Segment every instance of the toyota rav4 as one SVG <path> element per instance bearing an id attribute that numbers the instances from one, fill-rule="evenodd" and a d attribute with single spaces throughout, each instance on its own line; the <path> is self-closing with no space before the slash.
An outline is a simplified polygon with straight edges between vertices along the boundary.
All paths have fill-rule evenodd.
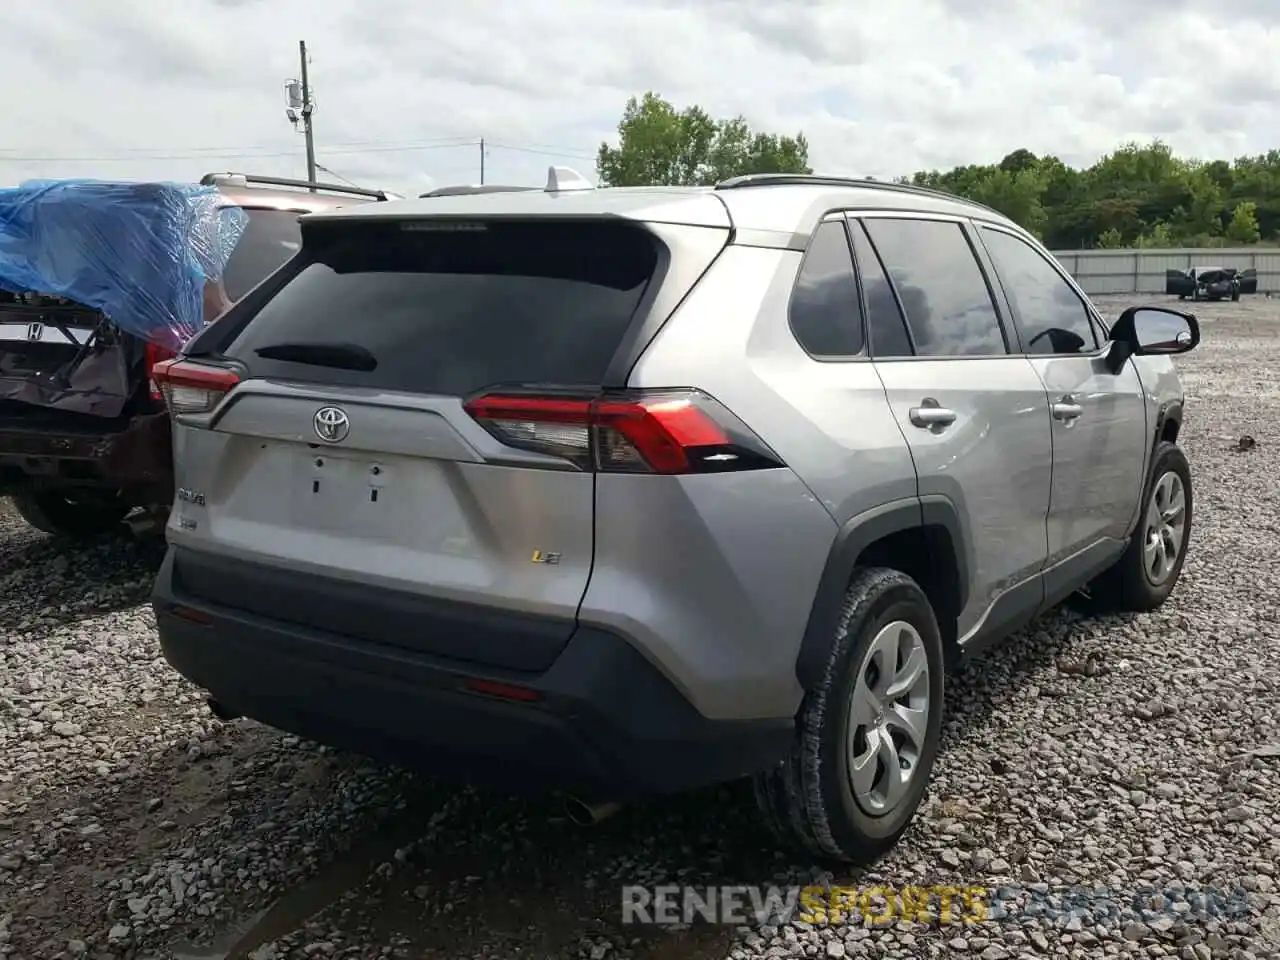
<path id="1" fill-rule="evenodd" d="M 921 187 L 818 176 L 751 175 L 708 188 L 598 189 L 566 169 L 552 168 L 546 190 L 463 195 L 358 206 L 303 217 L 300 254 L 155 372 L 173 414 L 178 487 L 153 600 L 164 654 L 226 717 L 244 715 L 320 741 L 421 766 L 435 775 L 516 788 L 562 790 L 585 808 L 752 776 L 765 818 L 780 837 L 818 858 L 868 862 L 892 846 L 917 809 L 938 750 L 947 671 L 1077 591 L 1110 608 L 1150 611 L 1171 595 L 1183 564 L 1192 517 L 1191 474 L 1177 444 L 1184 398 L 1170 357 L 1199 343 L 1196 318 L 1160 307 L 1131 307 L 1110 326 L 1037 240 L 993 210 Z"/>

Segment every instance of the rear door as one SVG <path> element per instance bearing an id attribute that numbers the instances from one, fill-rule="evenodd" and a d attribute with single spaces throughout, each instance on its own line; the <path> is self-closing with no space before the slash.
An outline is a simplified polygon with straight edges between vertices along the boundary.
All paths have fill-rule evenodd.
<path id="1" fill-rule="evenodd" d="M 1246 295 L 1256 295 L 1258 283 L 1257 272 L 1256 268 L 1250 268 L 1241 271 L 1239 275 L 1240 279 L 1240 293 Z"/>
<path id="2" fill-rule="evenodd" d="M 179 486 L 199 493 L 200 505 L 179 501 L 169 532 L 174 543 L 308 574 L 340 578 L 399 593 L 556 618 L 566 640 L 592 568 L 594 475 L 572 462 L 580 431 L 553 423 L 505 425 L 509 431 L 528 430 L 568 453 L 558 456 L 501 444 L 463 409 L 465 401 L 494 389 L 538 385 L 577 395 L 596 393 L 662 268 L 663 246 L 649 230 L 624 220 L 535 221 L 341 220 L 307 226 L 304 255 L 281 274 L 279 292 L 245 322 L 255 296 L 224 318 L 213 347 L 203 339 L 196 351 L 212 349 L 241 366 L 244 380 L 206 422 L 176 431 Z M 349 622 L 344 631 L 413 647 L 429 645 L 425 624 L 386 638 L 373 623 Z"/>
<path id="3" fill-rule="evenodd" d="M 947 497 L 955 507 L 969 539 L 970 596 L 957 624 L 962 640 L 980 626 L 993 605 L 1007 590 L 1037 577 L 1047 556 L 1046 527 L 1052 470 L 1050 423 L 1044 387 L 1031 365 L 1014 348 L 1013 332 L 1006 333 L 965 223 L 956 220 L 863 214 L 861 226 L 855 225 L 855 249 L 868 304 L 879 303 L 905 317 L 907 337 L 889 317 L 872 326 L 872 350 L 891 407 L 913 454 L 921 497 Z M 1033 589 L 1018 601 L 1033 609 L 1041 599 Z"/>

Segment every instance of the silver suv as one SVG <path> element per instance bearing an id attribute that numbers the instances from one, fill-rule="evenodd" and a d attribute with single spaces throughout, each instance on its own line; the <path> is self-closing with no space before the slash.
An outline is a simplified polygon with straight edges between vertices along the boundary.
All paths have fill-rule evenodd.
<path id="1" fill-rule="evenodd" d="M 156 372 L 174 417 L 178 491 L 153 600 L 164 654 L 226 717 L 244 715 L 323 742 L 418 765 L 436 776 L 569 793 L 580 810 L 754 775 L 763 814 L 782 839 L 819 858 L 868 862 L 890 848 L 917 810 L 939 745 L 945 672 L 1078 590 L 1109 607 L 1148 611 L 1167 599 L 1179 576 L 1191 522 L 1191 475 L 1176 442 L 1184 399 L 1170 356 L 1193 348 L 1200 337 L 1194 317 L 1155 306 L 1130 309 L 1111 328 L 1035 239 L 991 209 L 909 185 L 820 177 L 750 176 L 707 188 L 594 189 L 571 171 L 553 167 L 546 190 L 446 196 L 347 208 L 305 216 L 301 253 Z"/>

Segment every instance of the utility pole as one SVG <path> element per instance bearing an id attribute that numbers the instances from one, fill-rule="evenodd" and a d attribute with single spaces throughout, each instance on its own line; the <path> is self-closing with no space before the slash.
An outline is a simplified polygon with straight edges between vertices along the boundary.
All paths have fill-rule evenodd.
<path id="1" fill-rule="evenodd" d="M 485 180 L 485 142 L 482 137 L 479 143 L 480 153 L 480 184 L 484 186 Z"/>
<path id="2" fill-rule="evenodd" d="M 312 121 L 313 105 L 311 97 L 308 74 L 307 50 L 305 41 L 299 41 L 301 64 L 302 112 L 306 150 L 308 181 L 313 184 L 316 180 L 316 167 Z M 315 188 L 311 186 L 311 192 L 315 192 Z"/>

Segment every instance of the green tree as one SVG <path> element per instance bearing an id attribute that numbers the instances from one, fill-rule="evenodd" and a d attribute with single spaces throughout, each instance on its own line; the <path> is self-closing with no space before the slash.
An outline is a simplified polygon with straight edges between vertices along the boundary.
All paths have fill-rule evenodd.
<path id="1" fill-rule="evenodd" d="M 1233 243 L 1243 245 L 1256 243 L 1262 238 L 1257 217 L 1257 204 L 1251 201 L 1241 201 L 1235 206 L 1225 232 L 1226 239 Z"/>
<path id="2" fill-rule="evenodd" d="M 602 184 L 610 186 L 665 185 L 709 185 L 734 176 L 755 173 L 810 173 L 807 141 L 801 132 L 794 137 L 753 131 L 742 116 L 716 120 L 695 104 L 680 111 L 656 92 L 646 92 L 642 97 L 629 99 L 618 127 L 618 146 L 602 143 L 597 153 L 597 174 Z"/>
<path id="3" fill-rule="evenodd" d="M 1280 149 L 1256 156 L 1204 162 L 1177 157 L 1165 143 L 1154 141 L 1147 144 L 1125 143 L 1087 168 L 1075 169 L 1053 156 L 1040 156 L 1021 148 L 1008 153 L 999 163 L 959 166 L 947 171 L 921 171 L 899 180 L 949 191 L 998 209 L 1044 240 L 1051 248 L 1219 246 L 1229 243 L 1280 242 Z"/>
<path id="4" fill-rule="evenodd" d="M 1112 249 L 1121 248 L 1124 244 L 1124 240 L 1120 232 L 1114 228 L 1109 228 L 1099 235 L 1097 246 L 1103 249 Z"/>
<path id="5" fill-rule="evenodd" d="M 978 179 L 968 192 L 970 198 L 993 208 L 1016 222 L 1033 234 L 1042 237 L 1047 221 L 1047 216 L 1042 200 L 1044 185 L 1041 175 L 1034 166 L 1021 168 L 1018 172 L 1012 173 L 1002 165 Z"/>
<path id="6" fill-rule="evenodd" d="M 1158 222 L 1147 232 L 1139 236 L 1134 245 L 1139 248 L 1164 249 L 1176 247 L 1169 225 L 1163 222 Z"/>

